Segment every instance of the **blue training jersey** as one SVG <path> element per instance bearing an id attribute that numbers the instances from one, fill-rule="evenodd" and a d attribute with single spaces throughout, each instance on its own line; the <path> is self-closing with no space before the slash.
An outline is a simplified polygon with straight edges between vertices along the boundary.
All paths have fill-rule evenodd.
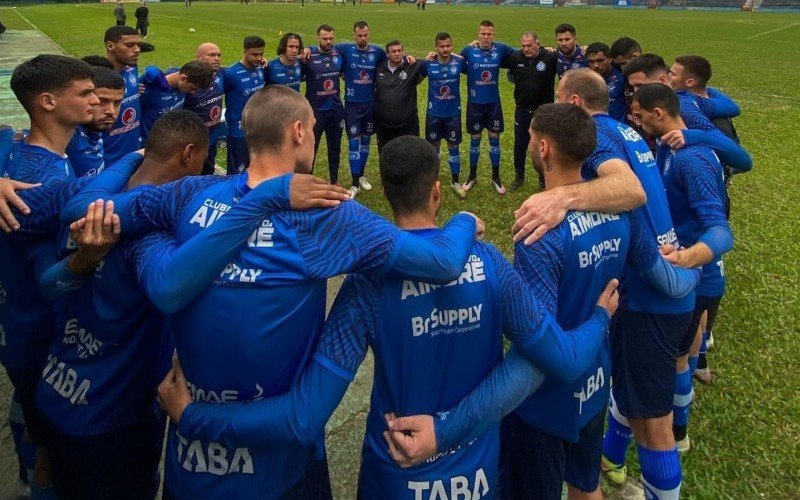
<path id="1" fill-rule="evenodd" d="M 224 89 L 223 78 L 221 72 L 217 70 L 209 86 L 194 93 L 186 95 L 183 108 L 196 114 L 204 123 L 208 129 L 210 142 L 211 144 L 215 143 L 220 139 L 225 136 L 225 125 L 222 121 L 222 108 L 224 93 Z"/>
<path id="2" fill-rule="evenodd" d="M 185 94 L 172 87 L 167 80 L 165 76 L 178 72 L 178 68 L 169 68 L 163 72 L 155 66 L 148 66 L 140 79 L 140 83 L 144 85 L 145 90 L 141 97 L 142 120 L 141 135 L 145 143 L 153 126 L 160 117 L 170 111 L 183 108 Z"/>
<path id="3" fill-rule="evenodd" d="M 597 177 L 597 170 L 600 165 L 608 160 L 619 159 L 630 165 L 634 173 L 639 180 L 646 194 L 647 200 L 646 204 L 636 209 L 638 219 L 645 232 L 660 246 L 669 243 L 677 246 L 678 242 L 660 173 L 654 156 L 647 144 L 631 127 L 616 121 L 605 114 L 594 114 L 597 130 L 597 146 L 594 152 L 584 163 L 582 170 L 583 177 L 588 180 Z M 621 282 L 621 307 L 640 312 L 660 314 L 672 314 L 692 311 L 694 306 L 694 293 L 679 299 L 667 297 L 644 280 L 639 271 L 628 266 Z"/>
<path id="4" fill-rule="evenodd" d="M 303 66 L 299 60 L 290 65 L 284 65 L 279 57 L 269 61 L 266 69 L 265 80 L 267 84 L 274 84 L 286 86 L 300 92 L 300 82 L 304 77 L 303 70 Z"/>
<path id="5" fill-rule="evenodd" d="M 556 71 L 558 76 L 561 77 L 566 72 L 571 69 L 583 68 L 588 67 L 588 58 L 581 47 L 577 46 L 572 56 L 568 57 L 559 50 L 557 50 L 557 66 Z"/>
<path id="6" fill-rule="evenodd" d="M 66 154 L 73 169 L 76 177 L 92 177 L 103 171 L 105 165 L 104 158 L 104 148 L 103 133 L 92 131 L 83 126 L 78 126 L 66 149 Z"/>
<path id="7" fill-rule="evenodd" d="M 232 137 L 244 137 L 241 125 L 242 113 L 247 102 L 252 94 L 265 86 L 263 68 L 247 68 L 240 61 L 228 67 L 221 69 L 225 94 L 226 104 L 225 117 L 228 135 Z"/>
<path id="8" fill-rule="evenodd" d="M 110 131 L 104 133 L 104 159 L 107 166 L 115 163 L 124 156 L 141 148 L 142 144 L 140 127 L 141 123 L 141 106 L 138 86 L 139 80 L 137 66 L 127 66 L 119 72 L 125 81 L 124 95 L 120 111 L 115 123 Z"/>
<path id="9" fill-rule="evenodd" d="M 499 73 L 502 61 L 505 57 L 513 52 L 512 48 L 505 44 L 496 41 L 489 49 L 485 50 L 479 47 L 467 46 L 462 50 L 460 55 L 464 58 L 466 63 L 464 71 L 467 76 L 468 102 L 479 104 L 490 104 L 500 102 L 499 89 Z"/>
<path id="10" fill-rule="evenodd" d="M 431 61 L 423 61 L 420 75 L 428 77 L 428 87 L 427 114 L 434 117 L 445 118 L 460 116 L 461 112 L 460 83 L 460 77 L 466 65 L 465 59 L 457 55 L 451 55 L 449 63 L 442 63 L 437 60 Z"/>
<path id="11" fill-rule="evenodd" d="M 689 247 L 695 244 L 708 228 L 715 225 L 728 225 L 725 213 L 725 188 L 722 168 L 718 159 L 711 149 L 703 146 L 690 146 L 672 151 L 667 144 L 660 144 L 657 153 L 657 158 L 679 242 L 684 247 Z M 718 257 L 702 267 L 702 279 L 696 290 L 697 295 L 709 297 L 723 297 L 725 289 L 725 277 L 722 257 Z"/>
<path id="12" fill-rule="evenodd" d="M 345 84 L 345 101 L 355 103 L 367 103 L 375 100 L 375 79 L 377 66 L 387 58 L 386 53 L 383 49 L 375 45 L 370 44 L 363 50 L 359 49 L 355 43 L 335 44 L 342 58 L 342 72 Z"/>
<path id="13" fill-rule="evenodd" d="M 341 105 L 340 92 L 340 74 L 342 70 L 342 58 L 339 50 L 333 47 L 330 52 L 322 53 L 318 47 L 312 47 L 307 61 L 304 66 L 306 77 L 306 91 L 305 95 L 311 106 L 316 111 L 328 111 Z"/>
<path id="14" fill-rule="evenodd" d="M 627 116 L 627 107 L 625 95 L 625 82 L 622 73 L 612 66 L 611 72 L 608 76 L 604 78 L 608 89 L 609 97 L 609 102 L 608 113 L 611 118 L 621 123 L 625 123 Z"/>

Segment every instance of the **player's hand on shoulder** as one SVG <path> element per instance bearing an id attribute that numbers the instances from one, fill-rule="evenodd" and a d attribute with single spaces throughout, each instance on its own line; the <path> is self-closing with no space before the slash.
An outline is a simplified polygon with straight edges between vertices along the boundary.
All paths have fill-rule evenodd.
<path id="1" fill-rule="evenodd" d="M 618 307 L 619 301 L 619 297 L 618 288 L 619 282 L 617 279 L 613 279 L 608 282 L 606 287 L 598 299 L 596 305 L 605 309 L 610 317 L 614 315 Z"/>
<path id="2" fill-rule="evenodd" d="M 542 237 L 546 232 L 560 224 L 564 220 L 568 208 L 566 200 L 559 195 L 558 188 L 534 194 L 530 197 L 514 212 L 515 222 L 512 228 L 514 242 L 524 240 L 525 245 L 530 245 Z"/>
<path id="3" fill-rule="evenodd" d="M 88 206 L 86 216 L 70 224 L 70 236 L 77 246 L 78 250 L 70 261 L 70 269 L 78 274 L 86 274 L 92 272 L 96 266 L 119 240 L 121 229 L 119 216 L 114 213 L 114 202 L 110 201 L 97 200 Z"/>
<path id="4" fill-rule="evenodd" d="M 470 47 L 476 48 L 480 46 L 480 42 L 477 39 L 473 39 L 469 44 Z"/>
<path id="5" fill-rule="evenodd" d="M 384 438 L 387 443 L 389 453 L 393 460 L 402 468 L 409 468 L 421 463 L 435 454 L 437 450 L 435 431 L 433 417 L 428 415 L 418 415 L 402 417 L 397 417 L 393 412 L 385 415 L 388 430 L 384 432 Z"/>
<path id="6" fill-rule="evenodd" d="M 556 49 L 554 47 L 546 46 L 544 48 L 547 52 L 552 53 L 556 52 Z"/>
<path id="7" fill-rule="evenodd" d="M 663 135 L 660 139 L 662 143 L 666 143 L 671 149 L 679 149 L 684 147 L 686 143 L 682 130 L 673 130 Z"/>
<path id="8" fill-rule="evenodd" d="M 436 52 L 430 51 L 429 51 L 426 56 L 426 61 L 434 61 L 436 58 Z"/>
<path id="9" fill-rule="evenodd" d="M 12 206 L 25 216 L 31 212 L 29 208 L 17 194 L 17 191 L 34 188 L 42 185 L 40 184 L 31 184 L 4 178 L 0 178 L 0 229 L 7 233 L 18 230 L 20 226 L 11 209 Z"/>
<path id="10" fill-rule="evenodd" d="M 159 385 L 157 398 L 158 402 L 161 407 L 175 424 L 179 424 L 182 414 L 185 409 L 192 401 L 185 377 L 176 354 L 172 359 L 172 369 L 168 372 L 163 380 Z"/>
<path id="11" fill-rule="evenodd" d="M 309 57 L 311 53 L 311 48 L 307 47 L 305 47 L 299 57 L 302 62 L 307 62 Z"/>
<path id="12" fill-rule="evenodd" d="M 409 65 L 413 65 L 417 60 L 413 55 L 406 55 L 405 58 L 407 62 Z"/>
<path id="13" fill-rule="evenodd" d="M 325 208 L 338 206 L 342 201 L 346 201 L 350 198 L 348 190 L 341 186 L 331 184 L 326 180 L 314 176 L 309 174 L 294 174 L 290 184 L 290 202 L 292 210 L 305 210 L 315 208 Z"/>

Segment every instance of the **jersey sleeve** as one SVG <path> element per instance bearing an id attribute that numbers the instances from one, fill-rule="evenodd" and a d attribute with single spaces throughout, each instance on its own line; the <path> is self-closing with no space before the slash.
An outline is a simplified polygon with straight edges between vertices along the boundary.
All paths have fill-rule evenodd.
<path id="1" fill-rule="evenodd" d="M 168 90 L 170 87 L 163 72 L 157 66 L 147 66 L 144 73 L 140 78 L 140 83 L 143 83 L 146 87 L 155 88 L 162 90 Z"/>
<path id="2" fill-rule="evenodd" d="M 703 145 L 712 148 L 719 158 L 721 162 L 730 167 L 738 173 L 746 172 L 752 170 L 752 158 L 746 150 L 715 127 L 709 130 L 702 130 L 691 128 L 683 131 L 684 139 L 687 146 L 696 145 Z"/>
<path id="3" fill-rule="evenodd" d="M 181 434 L 191 439 L 207 439 L 224 443 L 229 446 L 263 446 L 277 442 L 312 444 L 322 435 L 326 423 L 344 395 L 366 353 L 369 332 L 374 329 L 378 289 L 374 282 L 368 278 L 351 275 L 345 281 L 335 301 L 324 328 L 312 362 L 288 393 L 261 401 L 220 405 L 203 403 L 194 403 L 188 406 L 182 415 L 179 428 Z"/>
<path id="4" fill-rule="evenodd" d="M 514 267 L 546 311 L 552 315 L 557 315 L 557 299 L 559 279 L 563 271 L 564 253 L 562 244 L 557 231 L 548 231 L 541 239 L 528 246 L 521 242 L 515 244 Z"/>
<path id="5" fill-rule="evenodd" d="M 69 255 L 59 261 L 51 264 L 42 272 L 38 279 L 41 292 L 46 299 L 53 301 L 81 287 L 92 275 L 77 275 L 70 271 L 68 264 L 70 257 Z"/>
<path id="6" fill-rule="evenodd" d="M 716 258 L 733 248 L 733 237 L 725 214 L 724 201 L 721 197 L 716 176 L 722 174 L 718 171 L 718 165 L 714 165 L 706 158 L 696 155 L 692 155 L 687 158 L 680 158 L 678 166 L 681 173 L 681 178 L 689 203 L 699 220 L 705 232 L 698 241 L 707 244 L 711 249 Z"/>
<path id="7" fill-rule="evenodd" d="M 717 89 L 712 88 L 708 88 L 709 98 L 700 98 L 698 103 L 702 112 L 711 119 L 723 117 L 729 118 L 733 118 L 740 115 L 741 110 L 737 103 L 728 96 Z"/>
<path id="8" fill-rule="evenodd" d="M 584 161 L 584 168 L 590 169 L 594 174 L 599 176 L 598 171 L 599 167 L 607 161 L 617 159 L 627 163 L 627 159 L 620 157 L 619 149 L 615 143 L 615 139 L 612 135 L 601 129 L 598 134 L 596 147 L 592 154 Z"/>

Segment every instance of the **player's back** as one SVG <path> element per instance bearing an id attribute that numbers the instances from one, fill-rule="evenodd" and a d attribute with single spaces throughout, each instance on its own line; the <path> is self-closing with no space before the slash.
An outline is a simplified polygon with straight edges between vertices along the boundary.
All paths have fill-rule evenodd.
<path id="1" fill-rule="evenodd" d="M 119 160 L 124 156 L 141 148 L 142 144 L 140 135 L 141 115 L 141 105 L 138 84 L 138 66 L 127 66 L 119 72 L 124 81 L 124 95 L 118 116 L 110 131 L 104 133 L 104 159 L 106 165 L 111 165 Z"/>
<path id="2" fill-rule="evenodd" d="M 497 467 L 499 448 L 499 435 L 497 425 L 462 448 L 443 450 L 420 466 L 400 470 L 388 455 L 382 433 L 385 429 L 384 414 L 391 411 L 399 415 L 435 414 L 453 407 L 473 390 L 502 358 L 502 317 L 499 300 L 499 280 L 495 262 L 502 258 L 496 248 L 477 241 L 460 278 L 442 287 L 416 281 L 397 279 L 373 280 L 372 300 L 376 308 L 376 324 L 369 341 L 375 356 L 374 381 L 361 465 L 360 494 L 366 498 L 451 498 L 466 493 L 474 498 L 491 498 L 497 486 Z M 417 231 L 417 235 L 434 236 L 439 229 Z"/>

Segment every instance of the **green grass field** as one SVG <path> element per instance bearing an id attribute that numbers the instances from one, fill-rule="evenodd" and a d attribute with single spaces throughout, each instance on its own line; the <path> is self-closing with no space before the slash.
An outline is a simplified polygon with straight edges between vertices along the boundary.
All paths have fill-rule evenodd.
<path id="1" fill-rule="evenodd" d="M 523 30 L 537 30 L 545 44 L 553 44 L 552 28 L 562 21 L 576 25 L 580 42 L 611 41 L 624 34 L 637 38 L 646 50 L 661 54 L 669 61 L 680 54 L 695 53 L 709 57 L 715 72 L 712 84 L 730 93 L 742 105 L 742 116 L 735 121 L 743 142 L 755 158 L 755 170 L 734 180 L 732 225 L 737 239 L 736 248 L 725 261 L 730 284 L 715 331 L 717 346 L 709 358 L 718 376 L 711 387 L 699 387 L 691 421 L 692 451 L 684 457 L 684 493 L 687 498 L 800 498 L 800 325 L 800 267 L 795 263 L 800 254 L 797 229 L 800 219 L 797 125 L 800 121 L 800 88 L 795 61 L 800 43 L 800 15 L 591 9 L 568 9 L 430 6 L 426 12 L 417 12 L 412 5 L 367 5 L 343 8 L 314 3 L 301 10 L 298 5 L 261 3 L 247 7 L 234 3 L 197 3 L 189 9 L 178 3 L 151 4 L 151 36 L 147 39 L 158 47 L 155 53 L 142 55 L 140 65 L 177 66 L 192 59 L 196 45 L 209 40 L 221 45 L 225 65 L 239 59 L 242 36 L 258 33 L 268 41 L 267 53 L 273 58 L 280 31 L 298 31 L 309 45 L 318 24 L 332 23 L 341 42 L 350 38 L 352 22 L 365 18 L 371 25 L 373 42 L 381 44 L 397 37 L 405 43 L 407 52 L 419 56 L 431 49 L 435 32 L 450 31 L 457 47 L 474 38 L 478 22 L 487 17 L 497 25 L 497 39 L 516 45 Z M 11 29 L 33 29 L 30 22 L 69 52 L 78 56 L 103 53 L 102 31 L 113 22 L 113 3 L 22 7 L 14 15 L 10 9 L 0 9 L 0 17 Z M 487 222 L 487 237 L 509 255 L 512 247 L 510 233 L 514 210 L 532 190 L 530 180 L 525 190 L 498 197 L 489 184 L 488 158 L 484 151 L 480 167 L 480 185 L 462 202 L 446 189 L 442 215 L 446 217 L 464 208 L 478 213 Z M 344 429 L 353 436 L 331 452 L 336 491 L 344 498 L 353 495 L 360 429 Z M 503 169 L 505 182 L 512 181 L 512 133 L 503 135 Z M 360 195 L 358 200 L 388 216 L 387 206 L 377 189 Z M 501 83 L 507 127 L 511 131 L 513 112 L 512 85 Z M 377 185 L 376 153 L 374 147 L 366 174 Z M 324 146 L 317 173 L 326 176 Z M 450 185 L 446 165 L 442 172 L 443 185 Z M 341 179 L 348 178 L 345 160 Z M 132 19 L 134 5 L 127 6 Z"/>

